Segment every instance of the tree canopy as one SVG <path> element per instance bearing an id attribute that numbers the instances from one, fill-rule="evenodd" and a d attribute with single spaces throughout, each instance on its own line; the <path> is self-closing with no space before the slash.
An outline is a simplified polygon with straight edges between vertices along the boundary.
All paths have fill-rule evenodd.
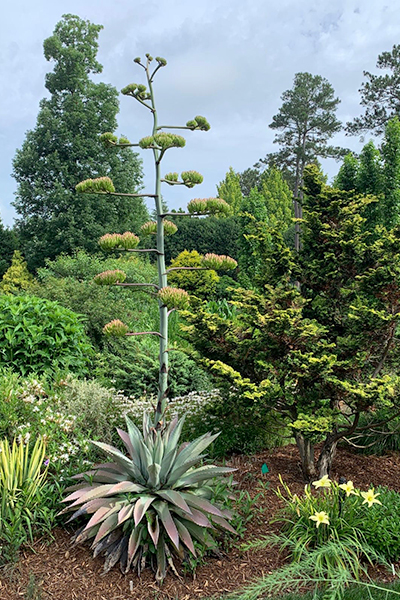
<path id="1" fill-rule="evenodd" d="M 102 67 L 96 59 L 98 48 L 98 37 L 102 26 L 93 24 L 73 15 L 65 15 L 55 28 L 53 35 L 44 41 L 44 54 L 47 60 L 54 62 L 53 72 L 47 74 L 45 85 L 51 96 L 42 100 L 35 128 L 28 132 L 21 149 L 16 151 L 13 174 L 18 184 L 14 205 L 18 214 L 17 225 L 21 240 L 21 247 L 30 267 L 36 268 L 44 263 L 45 258 L 53 258 L 62 252 L 70 252 L 79 246 L 93 252 L 97 247 L 97 239 L 108 230 L 118 232 L 137 227 L 147 218 L 147 210 L 140 198 L 132 207 L 132 201 L 122 197 L 106 195 L 76 196 L 75 184 L 91 176 L 111 176 L 121 192 L 135 192 L 142 181 L 141 161 L 129 148 L 122 152 L 105 148 L 99 140 L 99 133 L 116 131 L 119 106 L 116 89 L 105 83 L 93 83 L 89 75 L 101 73 Z"/>

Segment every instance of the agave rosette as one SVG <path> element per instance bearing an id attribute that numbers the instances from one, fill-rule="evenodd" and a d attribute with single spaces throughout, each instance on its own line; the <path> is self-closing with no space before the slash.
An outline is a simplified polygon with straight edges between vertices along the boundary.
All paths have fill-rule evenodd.
<path id="1" fill-rule="evenodd" d="M 61 512 L 75 511 L 69 521 L 91 514 L 89 521 L 78 530 L 74 537 L 75 545 L 91 539 L 95 557 L 103 552 L 105 556 L 104 572 L 108 571 L 119 562 L 123 574 L 137 568 L 139 573 L 148 557 L 153 567 L 156 563 L 156 578 L 160 583 L 165 577 L 168 565 L 176 572 L 173 558 L 178 557 L 182 559 L 189 553 L 196 557 L 195 539 L 207 548 L 215 548 L 216 544 L 213 536 L 219 528 L 235 533 L 228 521 L 232 518 L 231 513 L 212 503 L 212 487 L 206 483 L 214 478 L 231 472 L 235 469 L 201 464 L 204 450 L 216 439 L 217 435 L 206 434 L 189 443 L 178 443 L 184 420 L 175 418 L 161 429 L 154 428 L 149 415 L 145 414 L 143 420 L 143 433 L 126 417 L 128 432 L 116 429 L 128 453 L 128 457 L 113 446 L 99 442 L 92 442 L 112 457 L 112 462 L 96 465 L 94 469 L 73 477 L 81 481 L 67 490 L 71 492 L 63 501 L 71 504 Z"/>

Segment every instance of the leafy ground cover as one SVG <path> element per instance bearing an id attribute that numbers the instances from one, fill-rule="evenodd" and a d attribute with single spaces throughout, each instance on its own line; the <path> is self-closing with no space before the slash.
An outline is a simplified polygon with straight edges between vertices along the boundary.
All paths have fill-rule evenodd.
<path id="1" fill-rule="evenodd" d="M 252 516 L 242 538 L 219 556 L 209 558 L 206 563 L 197 565 L 195 577 L 189 572 L 181 580 L 172 575 L 168 576 L 162 587 L 158 587 L 150 570 L 145 570 L 139 580 L 135 574 L 124 576 L 115 568 L 106 577 L 102 576 L 103 562 L 101 558 L 93 559 L 89 547 L 70 547 L 71 532 L 61 528 L 54 531 L 54 540 L 50 545 L 47 539 L 38 540 L 31 549 L 25 548 L 20 560 L 12 570 L 3 569 L 0 576 L 0 600 L 13 600 L 26 597 L 37 600 L 124 600 L 128 598 L 146 600 L 190 600 L 214 597 L 220 598 L 240 589 L 247 584 L 270 573 L 284 564 L 285 556 L 277 552 L 276 548 L 269 547 L 256 551 L 244 551 L 241 547 L 242 543 L 276 532 L 277 525 L 270 525 L 270 521 L 281 505 L 274 491 L 279 484 L 279 474 L 283 475 L 286 482 L 294 493 L 301 494 L 304 489 L 301 479 L 301 473 L 295 446 L 289 445 L 249 457 L 235 456 L 225 463 L 238 469 L 235 475 L 238 483 L 242 517 L 242 523 Z M 385 486 L 400 492 L 400 456 L 394 453 L 383 457 L 356 455 L 340 448 L 331 477 L 336 480 L 342 476 L 352 480 L 359 488 Z M 371 575 L 384 584 L 389 584 L 392 577 L 378 567 Z M 366 591 L 355 590 L 348 593 L 345 600 L 359 600 L 370 597 Z M 372 599 L 386 598 L 386 592 L 373 591 Z M 307 596 L 303 597 L 292 595 L 284 600 L 310 600 Z M 266 463 L 270 472 L 263 474 L 262 467 Z M 256 503 L 249 502 L 249 496 L 253 498 L 258 495 Z"/>

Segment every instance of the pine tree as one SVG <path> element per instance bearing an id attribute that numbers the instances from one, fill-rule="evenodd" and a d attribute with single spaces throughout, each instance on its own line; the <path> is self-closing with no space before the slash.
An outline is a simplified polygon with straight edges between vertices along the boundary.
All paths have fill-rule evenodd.
<path id="1" fill-rule="evenodd" d="M 47 60 L 55 62 L 53 71 L 47 74 L 45 85 L 51 97 L 41 100 L 36 127 L 28 132 L 21 149 L 16 152 L 13 174 L 18 184 L 14 205 L 19 216 L 17 226 L 21 241 L 21 246 L 31 268 L 43 265 L 45 258 L 53 258 L 62 252 L 69 253 L 79 246 L 93 252 L 97 249 L 97 238 L 109 230 L 119 232 L 136 227 L 147 219 L 147 210 L 140 199 L 134 207 L 126 198 L 108 195 L 81 198 L 75 194 L 75 183 L 91 176 L 112 176 L 121 192 L 133 192 L 140 186 L 142 174 L 140 160 L 129 148 L 123 153 L 105 148 L 99 139 L 99 134 L 105 131 L 114 132 L 117 126 L 118 101 L 116 89 L 104 83 L 93 83 L 89 75 L 101 73 L 102 67 L 96 59 L 99 33 L 102 27 L 73 15 L 65 15 L 55 28 L 53 35 L 44 41 L 44 54 Z"/>

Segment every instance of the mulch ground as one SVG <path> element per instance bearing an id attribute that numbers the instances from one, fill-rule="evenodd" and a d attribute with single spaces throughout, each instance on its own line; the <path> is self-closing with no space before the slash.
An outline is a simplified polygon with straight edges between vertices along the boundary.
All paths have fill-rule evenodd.
<path id="1" fill-rule="evenodd" d="M 143 572 L 140 579 L 133 573 L 123 577 L 116 566 L 108 575 L 102 575 L 103 562 L 101 558 L 92 559 L 89 547 L 70 547 L 70 532 L 57 528 L 54 532 L 55 539 L 50 545 L 39 540 L 32 549 L 25 550 L 13 571 L 7 570 L 0 572 L 0 600 L 37 599 L 27 595 L 29 580 L 34 581 L 40 590 L 40 600 L 197 600 L 215 595 L 219 596 L 238 589 L 247 583 L 270 572 L 282 565 L 284 558 L 273 548 L 257 551 L 243 551 L 238 547 L 234 547 L 223 557 L 208 558 L 206 565 L 198 567 L 195 577 L 188 575 L 180 579 L 169 573 L 161 588 L 155 583 L 153 574 L 149 569 Z M 301 493 L 304 487 L 302 480 L 297 451 L 293 445 L 248 457 L 239 456 L 231 459 L 228 464 L 238 469 L 235 475 L 239 489 L 248 490 L 252 496 L 259 491 L 258 480 L 269 481 L 268 486 L 258 504 L 264 510 L 260 513 L 255 510 L 255 517 L 250 521 L 242 542 L 266 535 L 274 531 L 269 521 L 279 507 L 279 501 L 273 491 L 279 483 L 278 478 L 279 473 L 294 492 Z M 356 455 L 339 448 L 331 478 L 338 479 L 341 475 L 352 480 L 356 486 L 365 489 L 371 484 L 375 486 L 385 485 L 400 492 L 400 453 L 382 457 Z M 269 466 L 269 473 L 263 476 L 260 471 L 264 462 Z"/>

